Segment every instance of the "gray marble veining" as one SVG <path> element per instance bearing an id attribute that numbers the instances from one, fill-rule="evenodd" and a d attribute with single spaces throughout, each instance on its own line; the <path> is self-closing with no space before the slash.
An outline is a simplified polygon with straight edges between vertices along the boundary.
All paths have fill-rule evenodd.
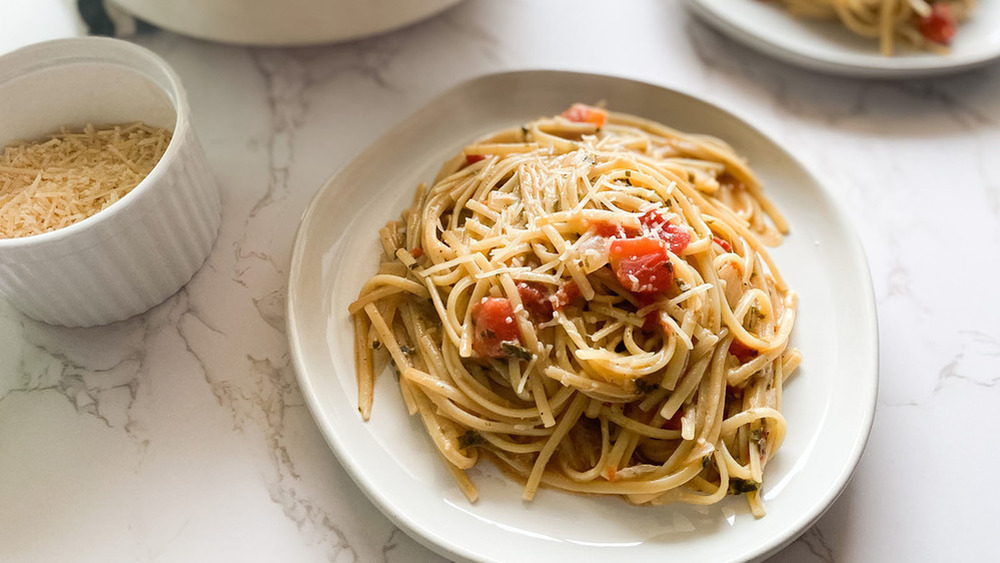
<path id="1" fill-rule="evenodd" d="M 833 189 L 848 211 L 868 254 L 879 308 L 882 382 L 877 419 L 870 444 L 852 484 L 819 522 L 772 560 L 778 561 L 972 560 L 998 554 L 992 538 L 994 493 L 970 494 L 955 488 L 989 481 L 1000 457 L 992 447 L 999 424 L 1000 304 L 993 292 L 1000 264 L 1000 172 L 994 156 L 1000 137 L 1000 65 L 942 79 L 890 82 L 829 77 L 784 65 L 744 49 L 695 21 L 676 2 L 632 1 L 610 6 L 592 2 L 491 2 L 475 0 L 402 30 L 343 44 L 293 49 L 261 49 L 216 45 L 161 32 L 138 39 L 172 63 L 188 89 L 197 128 L 224 194 L 223 228 L 207 263 L 186 288 L 144 315 L 103 328 L 67 329 L 39 324 L 0 304 L 0 561 L 179 561 L 438 561 L 438 557 L 395 528 L 360 492 L 333 456 L 313 422 L 295 380 L 286 342 L 284 308 L 290 249 L 300 213 L 326 178 L 387 128 L 442 90 L 476 74 L 516 68 L 565 68 L 623 75 L 681 88 L 729 107 L 785 144 Z M 627 41 L 611 44 L 592 41 L 595 10 L 608 30 L 628 30 Z"/>

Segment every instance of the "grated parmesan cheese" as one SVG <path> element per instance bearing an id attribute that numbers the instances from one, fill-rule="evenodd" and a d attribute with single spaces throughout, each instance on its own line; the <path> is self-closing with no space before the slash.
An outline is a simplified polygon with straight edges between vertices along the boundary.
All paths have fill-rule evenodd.
<path id="1" fill-rule="evenodd" d="M 139 123 L 97 129 L 89 124 L 81 131 L 70 131 L 65 128 L 40 140 L 14 143 L 5 147 L 0 155 L 0 238 L 17 238 L 53 231 L 91 216 L 113 204 L 134 188 L 152 169 L 164 154 L 171 137 L 171 132 Z"/>

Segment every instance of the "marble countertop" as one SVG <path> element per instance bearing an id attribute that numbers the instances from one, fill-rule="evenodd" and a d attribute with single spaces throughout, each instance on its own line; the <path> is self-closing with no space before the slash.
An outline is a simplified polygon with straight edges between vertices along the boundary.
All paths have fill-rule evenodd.
<path id="1" fill-rule="evenodd" d="M 868 254 L 878 306 L 881 345 L 880 396 L 871 440 L 851 484 L 820 521 L 771 560 L 781 562 L 984 560 L 999 555 L 991 474 L 1000 462 L 994 443 L 1000 423 L 1000 302 L 995 291 L 1000 265 L 1000 65 L 935 80 L 891 82 L 830 77 L 787 66 L 745 49 L 695 21 L 678 2 L 640 1 L 602 3 L 471 0 L 426 21 L 385 35 L 337 45 L 288 49 L 234 47 L 157 31 L 133 39 L 169 60 L 188 89 L 194 122 L 223 193 L 223 226 L 208 262 L 184 289 L 142 316 L 105 327 L 68 330 L 31 321 L 0 301 L 0 561 L 437 561 L 441 559 L 398 530 L 366 499 L 334 457 L 314 423 L 294 378 L 284 326 L 284 306 L 291 245 L 300 214 L 325 180 L 389 127 L 451 85 L 483 73 L 524 68 L 552 68 L 611 73 L 676 87 L 724 105 L 792 149 L 844 201 Z M 624 40 L 610 44 L 594 40 L 594 25 Z"/>

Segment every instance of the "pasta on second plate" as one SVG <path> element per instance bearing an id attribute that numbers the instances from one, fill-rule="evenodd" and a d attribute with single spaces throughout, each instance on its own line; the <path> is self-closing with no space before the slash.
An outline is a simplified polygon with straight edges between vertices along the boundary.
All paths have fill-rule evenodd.
<path id="1" fill-rule="evenodd" d="M 583 494 L 617 495 L 634 504 L 715 503 L 730 494 L 746 494 L 755 515 L 764 515 L 761 492 L 764 468 L 781 444 L 787 427 L 781 410 L 783 384 L 802 358 L 789 344 L 797 303 L 764 246 L 780 244 L 788 226 L 742 158 L 721 139 L 684 133 L 639 117 L 578 104 L 561 114 L 496 132 L 468 146 L 443 166 L 432 186 L 419 185 L 411 207 L 380 230 L 382 261 L 349 309 L 354 321 L 360 412 L 366 420 L 371 416 L 375 377 L 389 364 L 395 369 L 409 413 L 419 415 L 441 458 L 472 502 L 479 493 L 465 472 L 485 456 L 524 484 L 523 497 L 530 500 L 541 486 Z"/>
<path id="2" fill-rule="evenodd" d="M 778 0 L 792 14 L 803 17 L 839 20 L 849 31 L 864 37 L 878 38 L 881 55 L 891 56 L 897 51 L 897 43 L 901 42 L 919 49 L 945 53 L 957 31 L 957 25 L 967 19 L 975 6 L 975 0 Z"/>

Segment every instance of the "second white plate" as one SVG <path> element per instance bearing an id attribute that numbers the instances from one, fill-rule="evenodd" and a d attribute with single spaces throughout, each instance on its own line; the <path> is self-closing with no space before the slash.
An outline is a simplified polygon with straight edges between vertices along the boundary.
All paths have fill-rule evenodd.
<path id="1" fill-rule="evenodd" d="M 854 35 L 838 22 L 827 22 L 794 17 L 782 9 L 777 2 L 765 2 L 758 0 L 688 0 L 687 7 L 706 22 L 737 41 L 783 61 L 820 71 L 853 76 L 879 78 L 905 78 L 946 74 L 976 67 L 1000 58 L 1000 2 L 983 1 L 979 3 L 968 20 L 960 25 L 950 52 L 945 55 L 903 48 L 893 56 L 883 56 L 879 53 L 877 40 Z"/>
<path id="2" fill-rule="evenodd" d="M 300 385 L 318 425 L 343 465 L 373 502 L 405 532 L 450 558 L 494 561 L 741 560 L 767 556 L 796 537 L 824 512 L 846 485 L 862 453 L 872 423 L 877 385 L 877 330 L 873 295 L 865 258 L 844 214 L 814 177 L 771 139 L 726 111 L 688 95 L 649 84 L 614 77 L 554 71 L 523 71 L 480 77 L 444 93 L 370 146 L 321 188 L 305 213 L 294 246 L 288 292 L 288 334 Z M 755 521 L 742 498 L 731 497 L 716 506 L 633 507 L 619 500 L 579 496 L 543 489 L 532 503 L 522 502 L 519 486 L 485 461 L 470 474 L 482 493 L 478 503 L 468 503 L 440 461 L 419 421 L 407 417 L 395 378 L 386 374 L 377 381 L 372 419 L 365 424 L 357 412 L 352 326 L 346 309 L 378 262 L 377 229 L 406 207 L 418 182 L 432 180 L 441 163 L 478 135 L 563 110 L 573 102 L 605 100 L 610 108 L 652 118 L 686 131 L 711 134 L 723 138 L 744 154 L 792 225 L 792 234 L 773 254 L 786 279 L 801 297 L 793 344 L 804 353 L 804 364 L 784 389 L 784 411 L 789 427 L 786 441 L 765 473 L 766 517 Z"/>

